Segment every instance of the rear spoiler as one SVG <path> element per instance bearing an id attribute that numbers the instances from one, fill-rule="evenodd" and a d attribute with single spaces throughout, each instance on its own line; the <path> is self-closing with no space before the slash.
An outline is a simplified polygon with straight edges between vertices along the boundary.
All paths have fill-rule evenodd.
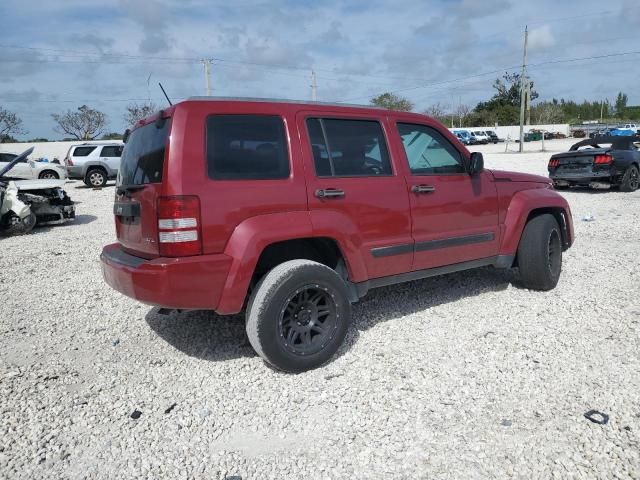
<path id="1" fill-rule="evenodd" d="M 574 151 L 584 146 L 590 146 L 594 148 L 601 148 L 599 144 L 613 144 L 614 149 L 625 150 L 629 150 L 631 145 L 631 144 L 640 142 L 640 136 L 615 136 L 608 135 L 604 136 L 598 136 L 578 142 L 570 147 L 570 151 Z"/>

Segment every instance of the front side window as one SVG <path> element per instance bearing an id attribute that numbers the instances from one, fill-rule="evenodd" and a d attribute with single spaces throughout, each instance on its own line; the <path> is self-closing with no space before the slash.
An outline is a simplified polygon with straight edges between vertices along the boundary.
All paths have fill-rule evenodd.
<path id="1" fill-rule="evenodd" d="M 332 119 L 309 118 L 306 122 L 311 145 L 316 175 L 320 177 L 340 176 L 345 177 L 392 175 L 389 155 L 382 128 L 379 122 L 370 120 Z"/>
<path id="2" fill-rule="evenodd" d="M 123 147 L 124 146 L 105 146 L 103 147 L 101 152 L 101 156 L 106 157 L 120 157 L 122 153 Z"/>
<path id="3" fill-rule="evenodd" d="M 411 173 L 415 175 L 432 175 L 465 173 L 461 153 L 434 128 L 422 125 L 399 123 L 398 130 L 401 137 L 409 165 Z"/>
<path id="4" fill-rule="evenodd" d="M 208 173 L 210 178 L 218 180 L 228 180 L 251 179 L 256 180 L 289 178 L 290 170 L 284 124 L 281 116 L 265 115 L 214 115 L 208 117 L 206 123 L 206 142 Z"/>

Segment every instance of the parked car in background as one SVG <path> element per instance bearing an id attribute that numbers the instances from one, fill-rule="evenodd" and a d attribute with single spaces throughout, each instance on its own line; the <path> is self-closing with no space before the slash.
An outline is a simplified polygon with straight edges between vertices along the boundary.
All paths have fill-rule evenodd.
<path id="1" fill-rule="evenodd" d="M 26 179 L 66 179 L 66 171 L 64 167 L 55 163 L 38 162 L 22 156 L 18 160 L 11 170 L 11 176 L 15 178 Z M 9 153 L 0 153 L 0 171 L 19 156 L 17 154 Z"/>
<path id="2" fill-rule="evenodd" d="M 575 138 L 584 138 L 587 136 L 587 132 L 585 130 L 581 129 L 577 129 L 572 131 L 572 136 Z"/>
<path id="3" fill-rule="evenodd" d="M 502 139 L 499 139 L 497 134 L 494 131 L 490 130 L 485 130 L 484 132 L 486 133 L 492 143 L 497 144 Z"/>
<path id="4" fill-rule="evenodd" d="M 608 135 L 613 136 L 624 136 L 629 137 L 637 135 L 637 131 L 634 129 L 628 128 L 618 127 L 614 129 L 613 129 L 608 132 Z"/>
<path id="5" fill-rule="evenodd" d="M 567 188 L 574 185 L 587 186 L 598 189 L 607 189 L 613 187 L 619 187 L 621 191 L 630 192 L 637 190 L 640 186 L 640 153 L 634 142 L 640 142 L 640 137 L 618 136 L 606 136 L 584 140 L 573 145 L 568 152 L 553 155 L 549 161 L 548 166 L 549 176 L 553 180 L 555 188 Z"/>
<path id="6" fill-rule="evenodd" d="M 471 138 L 471 145 L 484 144 L 488 144 L 489 142 L 489 138 L 486 134 L 482 133 L 479 132 L 481 131 L 469 131 L 469 134 Z"/>
<path id="7" fill-rule="evenodd" d="M 457 129 L 451 129 L 452 133 L 465 145 L 471 145 L 473 144 L 473 140 L 470 134 L 467 130 Z"/>
<path id="8" fill-rule="evenodd" d="M 529 289 L 550 290 L 556 286 L 561 272 L 562 254 L 573 242 L 572 216 L 567 201 L 552 189 L 548 178 L 528 174 L 486 170 L 481 152 L 470 153 L 440 122 L 423 115 L 368 107 L 338 106 L 332 104 L 245 100 L 204 97 L 181 102 L 136 125 L 126 142 L 116 188 L 114 211 L 117 242 L 104 247 L 101 257 L 104 278 L 111 287 L 137 300 L 170 309 L 206 309 L 233 315 L 245 309 L 247 337 L 257 353 L 270 364 L 284 371 L 298 372 L 317 367 L 331 358 L 345 338 L 351 317 L 351 305 L 373 288 L 483 266 L 510 268 L 517 263 L 522 284 Z"/>
<path id="9" fill-rule="evenodd" d="M 70 147 L 64 160 L 67 171 L 68 177 L 74 179 L 82 179 L 87 186 L 96 187 L 104 187 L 109 179 L 115 179 L 119 170 L 121 157 L 123 149 L 123 143 L 119 142 L 88 142 L 78 145 L 74 145 Z"/>

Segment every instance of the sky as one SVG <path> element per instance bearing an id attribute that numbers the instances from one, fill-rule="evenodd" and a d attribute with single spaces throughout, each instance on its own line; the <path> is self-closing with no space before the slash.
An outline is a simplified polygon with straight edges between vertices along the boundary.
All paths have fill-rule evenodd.
<path id="1" fill-rule="evenodd" d="M 525 24 L 529 28 L 528 70 L 542 101 L 554 98 L 614 101 L 618 91 L 627 92 L 630 105 L 640 104 L 640 43 L 636 34 L 640 21 L 640 0 L 535 0 L 404 0 L 400 2 L 377 0 L 275 0 L 271 1 L 139 0 L 118 1 L 74 0 L 2 0 L 0 7 L 0 106 L 20 115 L 28 132 L 18 138 L 61 138 L 50 115 L 86 105 L 108 114 L 108 131 L 122 132 L 125 127 L 123 116 L 127 103 L 151 101 L 160 107 L 167 104 L 157 84 L 161 81 L 173 102 L 207 92 L 202 59 L 211 59 L 212 95 L 311 99 L 311 69 L 317 74 L 317 100 L 366 104 L 373 96 L 389 91 L 410 98 L 418 112 L 437 102 L 454 110 L 460 104 L 472 106 L 491 97 L 494 78 L 521 68 Z M 569 60 L 629 52 L 637 53 L 584 60 Z"/>

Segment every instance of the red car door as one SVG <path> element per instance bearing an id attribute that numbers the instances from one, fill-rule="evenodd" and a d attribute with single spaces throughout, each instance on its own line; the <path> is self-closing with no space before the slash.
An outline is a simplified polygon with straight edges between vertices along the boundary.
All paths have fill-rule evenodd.
<path id="1" fill-rule="evenodd" d="M 410 271 L 413 257 L 409 197 L 404 176 L 394 167 L 388 145 L 388 126 L 385 119 L 370 112 L 349 115 L 319 111 L 298 112 L 297 120 L 307 181 L 307 197 L 315 235 L 339 238 L 342 243 L 342 248 L 350 250 L 354 257 L 362 259 L 367 278 L 374 278 Z M 366 278 L 352 278 L 357 282 Z"/>
<path id="2" fill-rule="evenodd" d="M 410 197 L 412 217 L 412 231 L 415 247 L 412 270 L 420 270 L 489 257 L 497 255 L 499 247 L 498 205 L 497 192 L 490 172 L 484 171 L 472 176 L 467 173 L 465 166 L 467 153 L 460 149 L 434 124 L 396 121 L 395 132 L 399 137 L 408 167 L 406 179 Z"/>

